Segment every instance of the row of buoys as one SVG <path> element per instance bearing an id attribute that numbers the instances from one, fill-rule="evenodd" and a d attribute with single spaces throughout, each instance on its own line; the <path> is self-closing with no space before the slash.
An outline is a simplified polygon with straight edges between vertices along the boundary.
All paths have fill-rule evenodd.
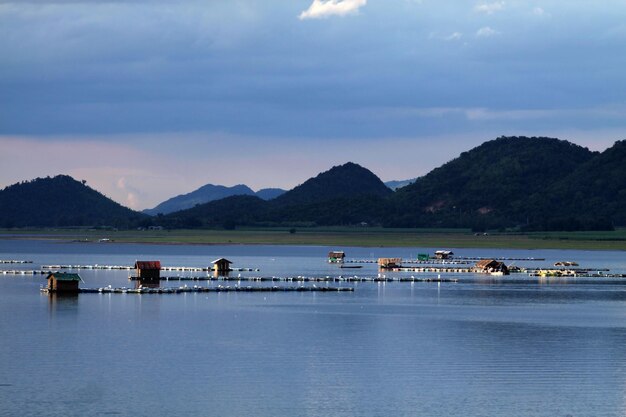
<path id="1" fill-rule="evenodd" d="M 62 269 L 86 269 L 107 270 L 130 270 L 135 268 L 130 266 L 112 265 L 99 265 L 42 265 L 41 269 L 53 269 L 57 270 Z"/>
<path id="2" fill-rule="evenodd" d="M 247 282 L 458 282 L 457 278 L 425 277 L 388 277 L 384 276 L 372 277 L 360 277 L 356 276 L 346 277 L 341 276 L 335 277 L 328 276 L 322 277 L 308 277 L 304 276 L 288 277 L 278 277 L 274 276 L 268 277 L 261 277 L 223 276 L 213 277 L 206 276 L 202 277 L 161 277 L 160 279 L 166 281 L 219 281 L 236 282 L 240 281 Z M 138 280 L 138 277 L 130 277 L 131 280 Z"/>
<path id="3" fill-rule="evenodd" d="M 132 266 L 110 265 L 99 265 L 42 265 L 42 269 L 50 270 L 71 269 L 75 269 L 79 270 L 84 269 L 93 270 L 91 269 L 100 270 L 131 270 L 135 268 Z M 198 267 L 178 266 L 161 267 L 161 270 L 166 271 L 172 271 L 205 272 L 211 271 L 213 269 Z M 259 271 L 259 268 L 234 268 L 231 270 L 244 272 Z"/>
<path id="4" fill-rule="evenodd" d="M 349 287 L 317 287 L 313 286 L 283 287 L 276 286 L 268 287 L 255 287 L 249 286 L 243 287 L 239 286 L 197 287 L 199 286 L 190 287 L 184 287 L 174 288 L 140 288 L 136 289 L 128 288 L 114 288 L 110 287 L 96 288 L 87 288 L 79 289 L 78 293 L 124 294 L 169 294 L 192 293 L 206 293 L 229 292 L 353 292 L 355 288 Z M 54 291 L 42 287 L 41 291 L 45 293 L 54 293 Z"/>

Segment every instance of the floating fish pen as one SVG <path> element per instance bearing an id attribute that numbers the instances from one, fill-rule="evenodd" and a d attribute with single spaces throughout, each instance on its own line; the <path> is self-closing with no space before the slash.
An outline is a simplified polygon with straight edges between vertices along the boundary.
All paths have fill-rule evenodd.
<path id="1" fill-rule="evenodd" d="M 470 268 L 456 268 L 452 267 L 448 268 L 444 267 L 397 267 L 388 269 L 389 271 L 396 272 L 404 272 L 427 273 L 471 273 L 474 271 Z"/>
<path id="2" fill-rule="evenodd" d="M 602 278 L 626 278 L 626 274 L 609 274 L 599 270 L 595 272 L 589 271 L 558 270 L 551 270 L 547 271 L 536 271 L 528 274 L 533 277 L 550 278 L 554 277 L 557 278 Z"/>
<path id="3" fill-rule="evenodd" d="M 525 257 L 526 258 L 503 257 L 462 257 L 454 256 L 453 259 L 457 260 L 478 261 L 491 259 L 499 261 L 544 261 L 547 259 L 543 258 Z"/>
<path id="4" fill-rule="evenodd" d="M 274 286 L 270 287 L 236 286 L 198 287 L 200 286 L 186 287 L 174 288 L 165 287 L 157 288 L 141 288 L 135 289 L 122 287 L 122 288 L 103 287 L 101 288 L 87 288 L 79 289 L 78 293 L 120 294 L 170 294 L 193 293 L 210 293 L 233 292 L 353 292 L 355 288 L 349 287 L 318 287 L 312 286 L 284 287 Z M 47 294 L 55 293 L 55 291 L 43 287 L 40 291 Z"/>
<path id="5" fill-rule="evenodd" d="M 268 276 L 264 277 L 220 276 L 216 277 L 212 276 L 204 276 L 202 277 L 161 277 L 161 281 L 213 281 L 236 282 L 311 282 L 315 283 L 322 282 L 350 282 L 354 283 L 359 282 L 457 282 L 458 280 L 454 278 L 428 277 L 388 277 L 384 276 L 372 277 L 364 277 L 354 276 L 346 277 L 342 276 L 334 277 L 330 276 L 318 277 L 299 276 L 289 277 L 284 277 Z M 137 280 L 137 277 L 131 277 L 131 280 Z"/>
<path id="6" fill-rule="evenodd" d="M 33 261 L 23 260 L 0 260 L 0 264 L 29 264 L 33 263 Z"/>
<path id="7" fill-rule="evenodd" d="M 132 270 L 136 268 L 134 266 L 114 265 L 99 265 L 42 265 L 40 269 L 51 270 L 73 269 L 77 270 Z M 165 266 L 160 268 L 160 270 L 165 271 L 195 272 L 208 272 L 212 270 L 209 268 L 182 266 Z M 260 271 L 258 268 L 232 268 L 233 271 L 244 272 Z"/>
<path id="8" fill-rule="evenodd" d="M 32 270 L 0 270 L 0 274 L 7 275 L 42 275 L 50 273 L 48 272 L 50 271 Z"/>
<path id="9" fill-rule="evenodd" d="M 130 270 L 134 268 L 132 266 L 110 265 L 99 265 L 42 265 L 40 269 L 53 270 L 71 269 L 82 270 Z"/>
<path id="10" fill-rule="evenodd" d="M 468 260 L 461 260 L 439 259 L 432 258 L 428 260 L 403 260 L 404 265 L 405 264 L 434 265 L 442 265 L 446 264 L 451 265 L 464 265 L 474 263 Z M 372 260 L 368 259 L 364 260 L 351 259 L 343 262 L 349 264 L 377 264 L 379 260 Z M 347 266 L 343 266 L 344 269 Z"/>
<path id="11" fill-rule="evenodd" d="M 501 261 L 529 261 L 527 262 L 545 261 L 545 258 L 538 258 L 530 257 L 524 258 L 502 257 L 459 257 L 456 256 L 444 259 L 431 257 L 427 260 L 414 259 L 408 260 L 403 260 L 403 263 L 408 264 L 470 264 L 482 260 L 491 259 Z M 375 264 L 379 261 L 372 259 L 349 259 L 344 261 L 344 263 L 357 264 Z"/>

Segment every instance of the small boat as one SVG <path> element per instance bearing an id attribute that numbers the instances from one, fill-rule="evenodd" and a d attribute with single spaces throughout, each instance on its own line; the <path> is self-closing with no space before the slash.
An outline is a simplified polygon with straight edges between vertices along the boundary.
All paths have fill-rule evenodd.
<path id="1" fill-rule="evenodd" d="M 363 267 L 360 265 L 341 265 L 340 268 L 347 269 L 358 269 Z"/>

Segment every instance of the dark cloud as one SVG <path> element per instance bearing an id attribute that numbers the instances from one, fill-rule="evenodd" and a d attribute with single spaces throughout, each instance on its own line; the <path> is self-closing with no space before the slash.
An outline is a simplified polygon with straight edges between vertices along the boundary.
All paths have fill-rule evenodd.
<path id="1" fill-rule="evenodd" d="M 475 2 L 456 2 L 452 5 L 402 0 L 380 2 L 370 1 L 354 16 L 302 21 L 297 18 L 311 2 L 143 1 L 32 1 L 0 2 L 0 51 L 4 63 L 0 68 L 0 134 L 124 133 L 128 132 L 223 131 L 247 135 L 311 138 L 330 137 L 346 138 L 423 135 L 532 127 L 538 129 L 613 127 L 626 127 L 620 103 L 624 103 L 626 55 L 622 53 L 626 31 L 620 19 L 626 9 L 622 2 L 612 1 L 601 6 L 547 1 L 540 8 L 506 3 L 477 10 Z M 498 36 L 475 36 L 481 28 L 488 27 Z"/>

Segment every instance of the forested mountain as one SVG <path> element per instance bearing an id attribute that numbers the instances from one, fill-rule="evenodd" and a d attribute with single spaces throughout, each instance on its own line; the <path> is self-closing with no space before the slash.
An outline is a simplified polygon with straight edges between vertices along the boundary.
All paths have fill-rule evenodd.
<path id="1" fill-rule="evenodd" d="M 52 178 L 41 178 L 12 185 L 0 191 L 0 227 L 35 227 L 92 226 L 108 226 L 124 228 L 133 226 L 142 220 L 145 216 L 122 206 L 89 187 L 83 182 L 76 181 L 71 176 L 59 175 Z"/>
<path id="2" fill-rule="evenodd" d="M 388 181 L 384 183 L 387 187 L 395 191 L 400 188 L 404 187 L 416 181 L 418 179 L 416 178 L 412 178 L 414 179 L 402 180 L 396 180 Z"/>
<path id="3" fill-rule="evenodd" d="M 166 214 L 191 208 L 197 205 L 237 195 L 248 195 L 253 196 L 255 195 L 264 200 L 268 200 L 273 199 L 285 193 L 285 190 L 278 188 L 266 188 L 255 192 L 246 185 L 241 184 L 229 187 L 219 185 L 207 184 L 192 192 L 176 196 L 169 199 L 150 209 L 143 210 L 143 213 L 151 215 Z"/>
<path id="4" fill-rule="evenodd" d="M 349 198 L 359 196 L 372 196 L 372 195 L 384 197 L 393 193 L 377 176 L 370 171 L 357 164 L 350 162 L 339 166 L 336 166 L 325 172 L 321 173 L 275 199 L 274 202 L 280 206 L 308 204 L 314 204 L 324 201 L 339 198 Z"/>
<path id="5" fill-rule="evenodd" d="M 552 138 L 502 137 L 483 144 L 467 152 L 463 152 L 459 157 L 432 171 L 412 184 L 398 190 L 392 199 L 396 212 L 386 218 L 386 225 L 407 227 L 444 225 L 449 227 L 453 226 L 496 227 L 532 224 L 543 221 L 544 214 L 554 212 L 553 204 L 564 204 L 564 201 L 549 203 L 554 184 L 594 158 L 598 154 L 569 142 Z"/>
<path id="6" fill-rule="evenodd" d="M 189 193 L 176 196 L 169 199 L 161 203 L 152 209 L 143 210 L 143 212 L 150 215 L 155 215 L 159 213 L 167 214 L 173 212 L 187 209 L 198 205 L 236 195 L 255 195 L 254 191 L 245 185 L 241 184 L 230 187 L 219 185 L 207 184 Z"/>
<path id="7" fill-rule="evenodd" d="M 275 198 L 285 193 L 287 191 L 286 190 L 278 188 L 264 188 L 266 189 L 261 189 L 256 192 L 255 195 L 264 200 L 270 200 Z"/>
<path id="8" fill-rule="evenodd" d="M 150 218 L 123 207 L 70 177 L 60 176 L 16 184 L 0 191 L 0 227 L 107 225 L 121 227 L 156 225 L 172 228 L 221 227 L 232 228 L 241 225 L 273 226 L 316 225 L 379 225 L 391 227 L 469 227 L 478 230 L 489 228 L 513 228 L 518 230 L 604 230 L 626 225 L 626 141 L 620 141 L 600 154 L 565 141 L 550 138 L 500 137 L 470 150 L 395 192 L 386 187 L 372 172 L 354 163 L 349 163 L 332 168 L 277 197 L 266 201 L 254 195 L 238 195 L 196 205 L 188 209 Z"/>
<path id="9" fill-rule="evenodd" d="M 568 175 L 555 182 L 550 188 L 550 201 L 545 206 L 543 214 L 544 222 L 548 228 L 557 229 L 597 228 L 606 228 L 609 224 L 626 225 L 626 141 L 618 141 L 614 145 L 590 160 L 580 165 Z"/>
<path id="10" fill-rule="evenodd" d="M 270 225 L 299 224 L 340 225 L 360 223 L 369 221 L 376 222 L 385 214 L 381 211 L 386 205 L 386 197 L 393 193 L 370 171 L 354 163 L 347 163 L 324 172 L 278 197 L 268 201 L 264 201 L 257 197 L 244 196 L 232 197 L 200 205 L 188 210 L 172 213 L 159 219 L 166 227 L 185 227 L 198 226 L 206 227 L 225 226 L 229 228 L 235 225 Z"/>

